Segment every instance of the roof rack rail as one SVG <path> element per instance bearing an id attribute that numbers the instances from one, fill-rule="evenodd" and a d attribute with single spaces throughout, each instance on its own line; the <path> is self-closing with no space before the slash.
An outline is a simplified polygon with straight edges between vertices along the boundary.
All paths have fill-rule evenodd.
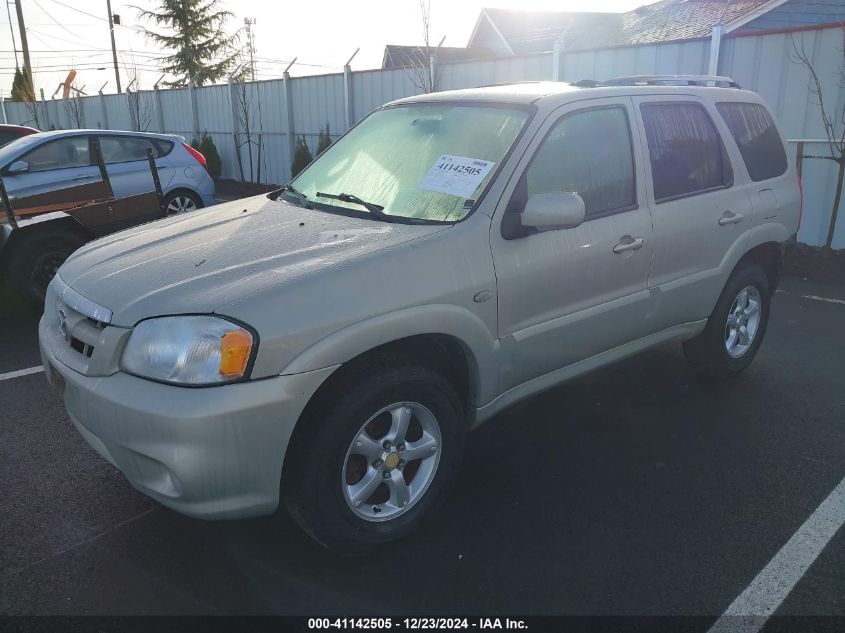
<path id="1" fill-rule="evenodd" d="M 713 75 L 633 75 L 635 76 L 620 77 L 600 82 L 599 85 L 606 86 L 635 86 L 658 85 L 704 86 L 740 88 L 739 84 L 730 77 Z"/>

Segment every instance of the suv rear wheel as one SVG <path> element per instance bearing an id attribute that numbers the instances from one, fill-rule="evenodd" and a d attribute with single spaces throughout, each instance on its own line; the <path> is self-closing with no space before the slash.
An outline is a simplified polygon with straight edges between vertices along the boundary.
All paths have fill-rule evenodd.
<path id="1" fill-rule="evenodd" d="M 735 271 L 727 283 L 703 332 L 693 339 L 684 343 L 685 354 L 690 363 L 704 374 L 721 379 L 727 378 L 745 369 L 754 358 L 762 342 L 767 327 L 770 309 L 770 295 L 768 278 L 764 270 L 757 264 L 749 263 L 743 265 Z"/>
<path id="2" fill-rule="evenodd" d="M 465 431 L 463 409 L 454 388 L 441 374 L 393 354 L 369 360 L 346 369 L 342 378 L 333 384 L 305 414 L 288 449 L 281 489 L 282 499 L 299 525 L 316 540 L 333 551 L 346 555 L 365 554 L 379 544 L 397 540 L 413 530 L 425 515 L 441 501 L 458 469 L 463 450 Z"/>

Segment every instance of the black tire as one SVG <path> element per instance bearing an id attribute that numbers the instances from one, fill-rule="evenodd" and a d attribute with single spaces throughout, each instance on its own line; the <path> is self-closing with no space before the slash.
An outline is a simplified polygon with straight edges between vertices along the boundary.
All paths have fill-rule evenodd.
<path id="1" fill-rule="evenodd" d="M 341 374 L 323 391 L 318 394 L 301 418 L 287 451 L 281 486 L 281 498 L 291 515 L 306 533 L 330 550 L 343 555 L 364 555 L 380 545 L 400 539 L 416 528 L 425 515 L 439 505 L 458 471 L 462 456 L 466 432 L 463 407 L 452 385 L 439 373 L 397 355 L 378 356 L 341 369 Z M 374 413 L 396 402 L 411 402 L 423 404 L 436 418 L 441 436 L 440 457 L 430 483 L 415 503 L 393 519 L 377 522 L 369 521 L 355 514 L 344 497 L 344 465 L 348 451 L 361 428 Z"/>
<path id="2" fill-rule="evenodd" d="M 704 330 L 696 337 L 682 344 L 687 359 L 699 372 L 711 378 L 723 380 L 743 371 L 753 360 L 764 338 L 768 323 L 770 311 L 770 293 L 768 276 L 760 265 L 753 263 L 745 263 L 735 270 L 728 281 Z M 739 357 L 732 357 L 726 346 L 728 316 L 739 293 L 749 286 L 758 290 L 760 301 L 760 320 L 750 345 Z"/>
<path id="3" fill-rule="evenodd" d="M 10 283 L 17 293 L 35 309 L 42 312 L 47 287 L 61 264 L 76 250 L 88 241 L 87 237 L 76 232 L 59 229 L 51 229 L 43 228 L 21 236 L 16 240 L 9 255 L 7 269 Z"/>
<path id="4" fill-rule="evenodd" d="M 184 189 L 177 189 L 164 196 L 164 206 L 168 216 L 176 215 L 202 208 L 204 205 L 200 196 L 192 191 Z M 190 201 L 194 205 L 195 209 L 189 209 L 179 210 L 175 209 L 171 210 L 171 204 L 175 207 L 184 207 L 186 201 Z"/>

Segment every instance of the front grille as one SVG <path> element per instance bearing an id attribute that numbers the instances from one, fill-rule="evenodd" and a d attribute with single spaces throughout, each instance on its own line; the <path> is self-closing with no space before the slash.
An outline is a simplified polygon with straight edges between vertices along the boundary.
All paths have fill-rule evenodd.
<path id="1" fill-rule="evenodd" d="M 78 372 L 87 375 L 98 375 L 112 365 L 111 350 L 105 350 L 105 357 L 97 356 L 97 351 L 108 338 L 106 331 L 111 319 L 111 311 L 89 300 L 70 288 L 57 276 L 50 285 L 45 306 L 45 316 L 48 326 L 48 331 L 52 333 L 53 351 L 61 362 Z"/>
<path id="2" fill-rule="evenodd" d="M 94 343 L 90 343 L 82 339 L 72 335 L 69 333 L 68 340 L 71 348 L 73 349 L 87 358 L 91 358 L 96 346 Z M 107 325 L 87 316 L 87 323 L 97 330 L 101 330 Z M 97 333 L 97 339 L 99 339 L 99 333 Z"/>

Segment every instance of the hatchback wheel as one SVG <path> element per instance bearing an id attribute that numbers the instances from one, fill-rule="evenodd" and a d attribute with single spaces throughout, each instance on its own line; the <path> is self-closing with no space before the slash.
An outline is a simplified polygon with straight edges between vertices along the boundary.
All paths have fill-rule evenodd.
<path id="1" fill-rule="evenodd" d="M 703 332 L 693 339 L 684 343 L 684 351 L 691 364 L 707 375 L 718 378 L 726 378 L 746 368 L 754 358 L 762 342 L 768 322 L 770 306 L 770 293 L 767 275 L 761 267 L 755 264 L 746 264 L 736 270 L 727 283 Z"/>
<path id="2" fill-rule="evenodd" d="M 168 216 L 176 215 L 189 212 L 194 211 L 203 206 L 201 201 L 196 194 L 183 191 L 177 191 L 169 194 L 165 197 L 165 206 Z"/>
<path id="3" fill-rule="evenodd" d="M 288 448 L 281 488 L 282 499 L 300 526 L 316 540 L 333 551 L 349 555 L 367 553 L 377 545 L 399 539 L 415 528 L 426 514 L 439 504 L 457 471 L 463 451 L 465 428 L 461 403 L 452 385 L 439 373 L 394 355 L 385 355 L 345 368 L 326 390 L 317 395 L 300 421 Z"/>

